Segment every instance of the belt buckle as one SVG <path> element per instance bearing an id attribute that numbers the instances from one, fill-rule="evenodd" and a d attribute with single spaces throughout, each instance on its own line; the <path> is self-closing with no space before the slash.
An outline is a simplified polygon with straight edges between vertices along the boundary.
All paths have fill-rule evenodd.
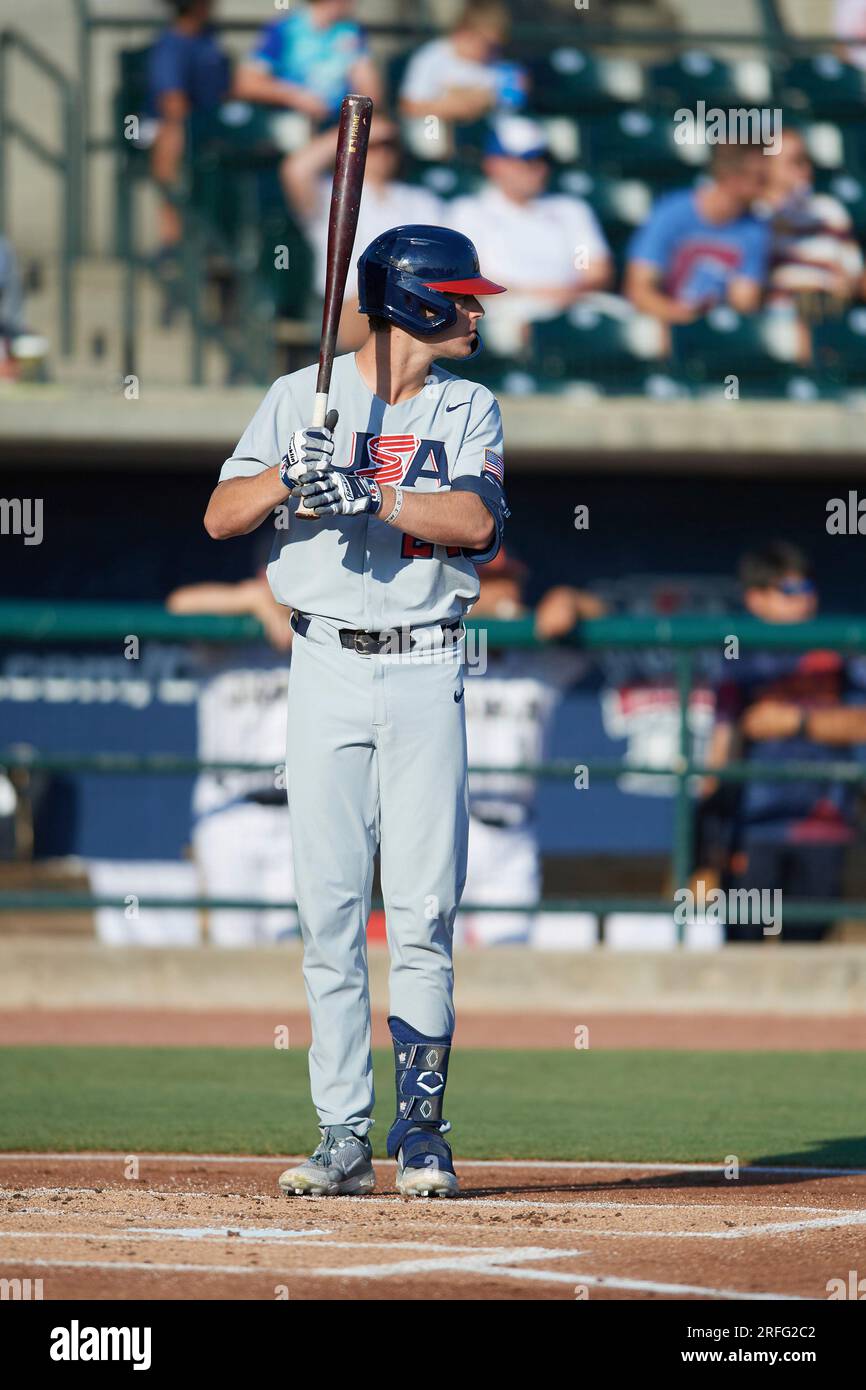
<path id="1" fill-rule="evenodd" d="M 379 645 L 378 640 L 374 634 L 370 632 L 362 630 L 357 630 L 354 634 L 353 641 L 354 649 L 357 654 L 368 655 L 374 654 L 378 651 Z"/>

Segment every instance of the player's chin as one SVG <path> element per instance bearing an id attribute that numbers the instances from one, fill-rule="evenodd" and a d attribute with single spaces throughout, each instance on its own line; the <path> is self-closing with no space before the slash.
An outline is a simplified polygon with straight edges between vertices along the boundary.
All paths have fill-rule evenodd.
<path id="1" fill-rule="evenodd" d="M 457 359 L 469 357 L 476 349 L 478 345 L 478 333 L 472 333 L 450 341 L 449 347 L 450 349 L 448 355 Z"/>

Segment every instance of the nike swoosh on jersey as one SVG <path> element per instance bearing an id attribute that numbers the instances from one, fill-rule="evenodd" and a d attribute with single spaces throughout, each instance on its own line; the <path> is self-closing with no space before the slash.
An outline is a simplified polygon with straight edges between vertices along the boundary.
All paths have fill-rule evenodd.
<path id="1" fill-rule="evenodd" d="M 446 412 L 452 411 L 463 406 L 468 406 L 469 402 L 465 401 L 455 404 L 446 406 Z"/>
<path id="2" fill-rule="evenodd" d="M 455 704 L 462 701 L 464 694 L 464 689 L 461 689 L 459 693 L 455 691 L 453 696 Z"/>

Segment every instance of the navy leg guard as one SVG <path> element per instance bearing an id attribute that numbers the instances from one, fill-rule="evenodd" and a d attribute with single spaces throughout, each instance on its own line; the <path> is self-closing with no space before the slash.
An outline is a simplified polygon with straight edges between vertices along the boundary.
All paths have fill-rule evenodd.
<path id="1" fill-rule="evenodd" d="M 441 1117 L 451 1043 L 450 1037 L 430 1039 L 420 1034 L 402 1019 L 392 1015 L 388 1020 L 394 1046 L 396 1077 L 397 1114 L 387 1137 L 387 1153 L 391 1158 L 397 1154 L 409 1132 L 421 1128 L 426 1131 L 427 1151 L 431 1151 L 431 1142 L 451 1127 Z M 434 1147 L 446 1151 L 450 1166 L 450 1150 L 444 1141 L 439 1140 Z"/>

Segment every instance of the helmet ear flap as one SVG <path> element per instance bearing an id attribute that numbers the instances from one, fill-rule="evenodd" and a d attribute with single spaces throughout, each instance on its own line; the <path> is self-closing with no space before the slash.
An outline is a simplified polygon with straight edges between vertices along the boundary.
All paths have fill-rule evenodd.
<path id="1" fill-rule="evenodd" d="M 454 324 L 457 317 L 457 307 L 443 292 L 429 288 L 416 276 L 370 261 L 359 264 L 359 309 L 362 313 L 375 314 L 411 333 L 421 336 L 430 336 Z M 433 310 L 432 316 L 424 310 Z"/>

